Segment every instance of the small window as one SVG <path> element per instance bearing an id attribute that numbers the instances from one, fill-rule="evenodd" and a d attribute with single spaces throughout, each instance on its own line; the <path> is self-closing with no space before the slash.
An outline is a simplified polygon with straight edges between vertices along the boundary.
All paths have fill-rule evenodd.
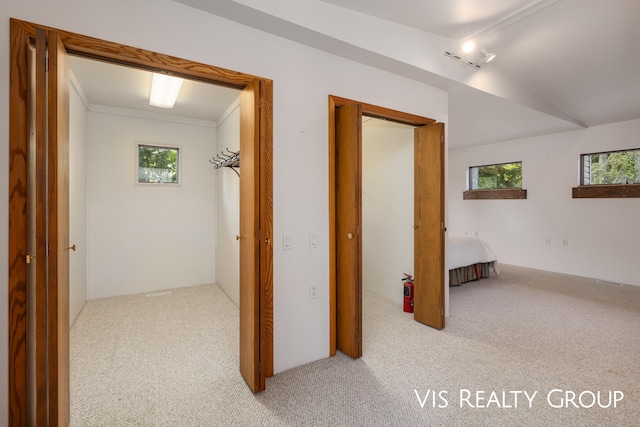
<path id="1" fill-rule="evenodd" d="M 613 198 L 640 197 L 640 149 L 625 150 L 593 153 L 581 155 L 581 170 L 579 187 L 573 188 L 573 198 Z"/>
<path id="2" fill-rule="evenodd" d="M 499 164 L 469 167 L 469 190 L 464 192 L 463 199 L 526 199 L 526 190 L 522 190 L 522 162 L 512 162 Z"/>
<path id="3" fill-rule="evenodd" d="M 138 144 L 137 149 L 138 163 L 137 183 L 168 184 L 179 184 L 179 148 L 153 145 Z"/>
<path id="4" fill-rule="evenodd" d="M 522 188 L 522 162 L 509 163 L 471 167 L 469 171 L 469 190 L 490 190 L 512 188 Z"/>
<path id="5" fill-rule="evenodd" d="M 623 184 L 640 184 L 640 149 L 631 150 L 585 154 L 581 156 L 582 163 L 581 185 Z"/>

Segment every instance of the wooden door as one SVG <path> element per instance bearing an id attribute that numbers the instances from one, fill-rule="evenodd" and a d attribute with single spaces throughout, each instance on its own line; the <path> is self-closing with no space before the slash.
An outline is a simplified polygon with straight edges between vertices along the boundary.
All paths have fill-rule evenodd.
<path id="1" fill-rule="evenodd" d="M 437 329 L 444 329 L 444 238 L 445 234 L 444 221 L 444 123 L 436 123 L 429 125 L 415 128 L 414 155 L 415 204 L 414 211 L 414 319 Z"/>
<path id="2" fill-rule="evenodd" d="M 29 73 L 34 79 L 34 83 L 29 85 L 29 122 L 33 128 L 35 138 L 27 138 L 28 165 L 27 188 L 33 193 L 28 202 L 29 240 L 26 257 L 28 285 L 28 324 L 26 347 L 28 368 L 25 379 L 29 410 L 25 418 L 31 423 L 39 425 L 68 425 L 70 413 L 69 372 L 69 321 L 68 298 L 69 271 L 68 262 L 68 122 L 69 118 L 68 95 L 68 63 L 65 50 L 56 33 L 37 28 L 35 36 L 35 51 L 27 48 L 28 53 Z"/>
<path id="3" fill-rule="evenodd" d="M 48 267 L 47 248 L 49 236 L 47 230 L 48 225 L 47 160 L 48 145 L 47 140 L 47 65 L 48 57 L 46 32 L 39 28 L 36 33 L 35 54 L 35 82 L 34 93 L 29 94 L 34 98 L 31 106 L 35 111 L 34 125 L 35 135 L 35 142 L 33 162 L 30 166 L 34 172 L 35 183 L 28 185 L 35 191 L 35 222 L 34 237 L 35 245 L 30 253 L 34 256 L 35 266 L 35 276 L 31 277 L 30 290 L 34 293 L 29 297 L 35 306 L 30 309 L 30 318 L 32 325 L 29 329 L 29 337 L 27 345 L 28 355 L 34 359 L 28 362 L 33 364 L 27 380 L 30 394 L 33 399 L 30 403 L 30 421 L 37 423 L 48 424 L 48 401 L 47 354 L 48 328 L 47 307 L 48 291 Z"/>
<path id="4" fill-rule="evenodd" d="M 35 314 L 36 334 L 35 382 L 36 392 L 36 420 L 48 420 L 47 425 L 68 425 L 70 416 L 69 353 L 69 247 L 68 243 L 69 227 L 68 131 L 69 119 L 69 79 L 67 54 L 57 33 L 38 28 L 36 32 L 36 163 L 35 167 L 36 183 L 36 277 L 35 288 L 36 310 Z M 46 270 L 40 271 L 44 265 Z"/>
<path id="5" fill-rule="evenodd" d="M 336 333 L 337 349 L 354 358 L 362 357 L 362 264 L 361 255 L 362 243 L 360 226 L 362 222 L 361 199 L 361 142 L 362 105 L 358 104 L 349 104 L 336 109 L 335 163 L 336 167 L 336 315 Z"/>
<path id="6" fill-rule="evenodd" d="M 70 416 L 69 349 L 69 157 L 69 63 L 64 46 L 57 32 L 48 32 L 48 55 L 49 59 L 48 76 L 48 181 L 49 279 L 48 317 L 49 353 L 48 368 L 49 388 L 49 417 L 52 425 L 65 426 L 69 424 Z"/>
<path id="7" fill-rule="evenodd" d="M 250 241 L 260 237 L 259 223 L 262 235 L 258 252 L 247 249 L 248 277 L 258 278 L 246 287 L 251 293 L 245 299 L 245 312 L 251 311 L 249 334 L 243 334 L 246 343 L 253 340 L 258 343 L 240 346 L 258 349 L 242 359 L 252 362 L 240 370 L 249 372 L 253 391 L 264 389 L 264 377 L 273 373 L 272 252 L 270 241 L 272 230 L 272 81 L 250 75 L 51 28 L 43 27 L 38 38 L 38 25 L 11 18 L 10 50 L 9 257 L 9 425 L 67 425 L 69 416 L 68 359 L 68 144 L 68 84 L 63 45 L 73 46 L 75 53 L 131 66 L 176 73 L 217 84 L 248 88 L 241 107 L 246 156 L 254 162 L 244 181 L 252 200 L 259 193 L 259 202 L 249 205 L 255 216 L 245 222 Z M 36 56 L 43 63 L 47 61 L 45 51 L 36 52 L 36 39 L 49 50 L 50 74 L 35 73 Z M 39 166 L 30 170 L 29 161 L 38 157 Z M 33 289 L 44 286 L 45 292 L 32 292 L 28 282 L 33 282 Z M 29 229 L 39 229 L 39 235 L 32 238 Z M 35 107 L 35 100 L 50 100 Z M 28 177 L 40 182 L 37 189 Z M 256 304 L 259 311 L 260 318 L 255 317 Z M 36 150 L 36 132 L 40 143 Z M 48 228 L 49 236 L 42 234 Z M 47 161 L 49 169 L 42 167 Z"/>
<path id="8" fill-rule="evenodd" d="M 260 335 L 259 244 L 258 238 L 259 226 L 258 212 L 260 191 L 259 184 L 255 178 L 259 175 L 259 143 L 258 130 L 260 125 L 257 111 L 259 103 L 260 86 L 258 81 L 253 81 L 240 94 L 240 163 L 240 287 L 239 291 L 240 353 L 240 371 L 251 390 L 257 392 L 265 389 L 265 377 L 260 365 L 261 350 Z"/>

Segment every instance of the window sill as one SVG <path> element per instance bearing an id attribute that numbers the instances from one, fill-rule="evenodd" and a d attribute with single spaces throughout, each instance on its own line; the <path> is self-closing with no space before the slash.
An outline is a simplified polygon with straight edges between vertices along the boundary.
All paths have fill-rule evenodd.
<path id="1" fill-rule="evenodd" d="M 572 190 L 572 198 L 636 198 L 640 197 L 640 184 L 614 184 L 612 185 L 591 185 L 574 187 Z"/>
<path id="2" fill-rule="evenodd" d="M 527 189 L 496 189 L 494 190 L 469 190 L 463 192 L 463 199 L 467 200 L 500 199 L 527 199 Z"/>

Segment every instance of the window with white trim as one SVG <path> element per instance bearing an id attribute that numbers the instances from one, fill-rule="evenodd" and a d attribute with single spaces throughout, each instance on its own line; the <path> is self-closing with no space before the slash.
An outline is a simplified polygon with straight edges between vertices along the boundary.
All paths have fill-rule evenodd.
<path id="1" fill-rule="evenodd" d="M 179 148 L 175 147 L 163 146 L 138 143 L 137 148 L 137 182 L 148 184 L 179 184 L 180 167 Z"/>

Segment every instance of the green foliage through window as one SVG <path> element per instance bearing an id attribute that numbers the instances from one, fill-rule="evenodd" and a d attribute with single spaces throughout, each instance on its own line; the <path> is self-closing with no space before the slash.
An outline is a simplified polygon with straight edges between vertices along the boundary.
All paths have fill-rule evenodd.
<path id="1" fill-rule="evenodd" d="M 483 166 L 471 167 L 469 173 L 469 190 L 499 189 L 522 188 L 522 162 L 515 162 L 513 163 L 507 163 Z"/>
<path id="2" fill-rule="evenodd" d="M 582 185 L 613 184 L 636 184 L 640 183 L 640 149 L 634 149 L 634 150 L 607 152 L 582 155 Z"/>
<path id="3" fill-rule="evenodd" d="M 179 148 L 165 147 L 138 144 L 138 182 L 143 183 L 178 183 L 178 158 Z"/>

